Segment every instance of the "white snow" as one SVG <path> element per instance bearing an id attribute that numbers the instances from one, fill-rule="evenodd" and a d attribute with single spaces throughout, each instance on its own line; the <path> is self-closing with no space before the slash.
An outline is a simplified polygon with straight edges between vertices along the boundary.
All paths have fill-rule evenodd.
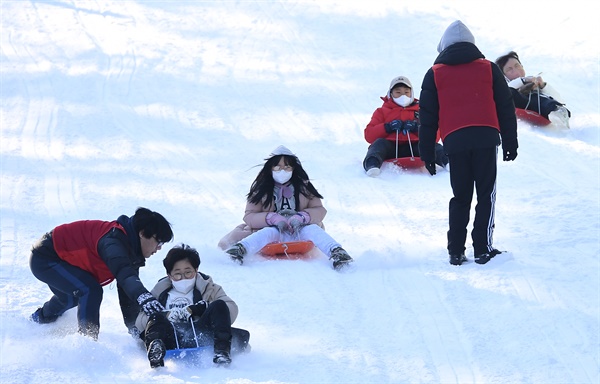
<path id="1" fill-rule="evenodd" d="M 219 383 L 596 383 L 600 382 L 600 141 L 598 12 L 579 0 L 553 5 L 546 2 L 394 1 L 76 1 L 1 1 L 1 100 L 0 383 L 192 382 Z M 515 162 L 499 162 L 495 246 L 510 251 L 483 265 L 449 266 L 446 251 L 447 209 L 451 192 L 448 172 L 383 170 L 379 178 L 368 178 L 360 165 L 367 148 L 362 131 L 393 76 L 408 75 L 418 94 L 423 76 L 435 59 L 437 43 L 447 24 L 459 18 L 471 29 L 481 50 L 490 60 L 514 48 L 520 55 L 528 73 L 539 73 L 561 93 L 573 114 L 570 131 L 519 126 L 519 155 Z M 128 335 L 121 319 L 115 286 L 105 287 L 99 341 L 77 335 L 74 309 L 50 326 L 31 323 L 27 317 L 51 295 L 47 287 L 32 276 L 28 264 L 29 248 L 42 234 L 59 224 L 82 219 L 114 220 L 121 214 L 131 215 L 139 205 L 161 212 L 173 225 L 176 242 L 195 246 L 202 255 L 201 270 L 211 275 L 239 305 L 241 311 L 235 326 L 250 330 L 252 353 L 235 356 L 230 369 L 168 361 L 164 369 L 151 370 L 142 348 Z M 215 244 L 242 219 L 246 193 L 268 153 L 282 143 L 297 153 L 325 202 L 327 230 L 356 260 L 347 273 L 334 272 L 325 257 L 311 261 L 262 261 L 256 256 L 241 267 L 231 262 Z M 141 278 L 149 288 L 164 274 L 162 259 L 173 244 L 168 244 L 142 268 Z"/>

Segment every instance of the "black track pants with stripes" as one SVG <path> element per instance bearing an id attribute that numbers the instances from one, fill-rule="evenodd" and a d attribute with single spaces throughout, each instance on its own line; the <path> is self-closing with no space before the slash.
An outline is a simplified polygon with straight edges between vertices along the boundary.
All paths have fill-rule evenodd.
<path id="1" fill-rule="evenodd" d="M 475 189 L 477 197 L 477 204 L 475 210 L 475 218 L 473 223 L 472 238 L 475 256 L 492 250 L 494 225 L 494 217 L 496 193 L 497 158 L 497 147 L 468 150 L 449 155 L 450 173 L 450 179 L 454 197 L 450 200 L 449 211 L 448 250 L 450 254 L 460 254 L 464 252 L 470 215 L 471 204 L 474 190 Z"/>

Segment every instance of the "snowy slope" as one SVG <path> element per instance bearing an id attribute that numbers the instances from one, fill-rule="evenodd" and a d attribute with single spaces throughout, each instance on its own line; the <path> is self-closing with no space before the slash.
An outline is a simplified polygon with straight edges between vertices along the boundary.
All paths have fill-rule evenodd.
<path id="1" fill-rule="evenodd" d="M 50 382 L 361 383 L 595 383 L 600 381 L 600 104 L 598 12 L 589 10 L 586 2 L 572 1 L 558 9 L 541 2 L 511 3 L 504 10 L 469 2 L 328 1 L 308 2 L 268 1 L 211 2 L 191 1 L 2 1 L 0 156 L 1 165 L 0 246 L 0 383 Z M 446 255 L 447 205 L 451 194 L 448 171 L 431 178 L 424 170 L 402 171 L 388 167 L 377 180 L 366 177 L 360 165 L 368 146 L 361 133 L 393 76 L 408 75 L 418 93 L 422 77 L 435 58 L 437 43 L 446 26 L 458 17 L 470 27 L 482 52 L 491 60 L 513 48 L 519 53 L 529 73 L 540 73 L 560 91 L 574 115 L 569 132 L 519 125 L 519 155 L 515 162 L 499 164 L 495 246 L 508 252 L 484 265 L 449 266 Z M 200 250 L 202 268 L 237 301 L 241 311 L 235 325 L 250 330 L 252 353 L 235 357 L 230 369 L 215 369 L 208 359 L 201 367 L 169 362 L 164 369 L 151 370 L 141 347 L 125 333 L 114 285 L 105 288 L 99 341 L 94 342 L 76 333 L 75 311 L 68 311 L 57 323 L 43 326 L 30 323 L 26 318 L 50 296 L 48 288 L 32 276 L 27 262 L 31 244 L 55 225 L 81 219 L 113 220 L 122 213 L 131 214 L 140 205 L 161 212 L 173 225 L 176 243 L 185 242 Z M 326 228 L 356 258 L 352 271 L 336 273 L 325 258 L 309 261 L 264 261 L 253 257 L 242 267 L 233 264 L 216 246 L 219 239 L 241 221 L 247 191 L 266 155 L 280 143 L 297 152 L 327 206 Z M 550 39 L 542 30 L 524 41 L 521 30 L 506 24 L 516 8 L 542 26 L 560 31 Z M 143 268 L 141 278 L 149 288 L 165 273 L 161 263 L 170 243 Z"/>

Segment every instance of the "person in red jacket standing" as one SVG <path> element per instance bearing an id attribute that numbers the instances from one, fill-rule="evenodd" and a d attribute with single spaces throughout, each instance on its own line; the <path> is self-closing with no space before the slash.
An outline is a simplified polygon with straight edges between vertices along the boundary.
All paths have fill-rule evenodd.
<path id="1" fill-rule="evenodd" d="M 32 248 L 30 259 L 30 267 L 33 274 L 37 279 L 47 284 L 54 296 L 31 315 L 31 321 L 42 324 L 54 322 L 69 309 L 77 306 L 78 332 L 97 340 L 99 330 L 99 312 L 103 294 L 103 287 L 116 279 L 120 304 L 125 324 L 131 332 L 135 334 L 135 320 L 140 308 L 150 315 L 164 309 L 139 280 L 139 268 L 145 265 L 145 260 L 161 249 L 163 244 L 172 240 L 173 234 L 170 224 L 162 215 L 144 208 L 138 208 L 132 218 L 122 215 L 116 221 L 86 220 L 60 225 L 44 235 Z"/>
<path id="2" fill-rule="evenodd" d="M 363 166 L 368 176 L 374 177 L 379 175 L 381 166 L 384 161 L 398 157 L 405 157 L 418 156 L 418 119 L 419 101 L 415 98 L 410 80 L 404 76 L 399 76 L 392 79 L 386 96 L 381 98 L 384 104 L 375 110 L 369 123 L 364 130 L 364 135 L 367 142 L 371 144 L 363 162 Z M 448 163 L 447 157 L 444 153 L 442 144 L 436 143 L 436 163 L 443 167 Z"/>
<path id="3" fill-rule="evenodd" d="M 437 47 L 439 55 L 423 79 L 419 112 L 420 116 L 419 142 L 420 156 L 432 176 L 436 174 L 434 144 L 439 129 L 449 159 L 450 179 L 454 197 L 450 200 L 449 209 L 448 251 L 450 265 L 460 265 L 467 260 L 464 254 L 473 192 L 475 186 L 477 198 L 472 234 L 475 263 L 484 264 L 501 252 L 494 248 L 492 242 L 493 237 L 496 188 L 497 160 L 497 148 L 502 143 L 504 161 L 512 161 L 516 158 L 518 145 L 515 109 L 511 93 L 499 67 L 485 58 L 476 46 L 474 36 L 462 22 L 458 20 L 448 26 Z"/>

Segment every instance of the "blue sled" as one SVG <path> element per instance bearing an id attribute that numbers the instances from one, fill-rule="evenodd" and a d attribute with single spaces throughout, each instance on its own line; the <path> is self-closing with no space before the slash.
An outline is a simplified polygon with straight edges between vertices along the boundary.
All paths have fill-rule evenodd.
<path id="1" fill-rule="evenodd" d="M 175 339 L 176 347 L 172 349 L 167 349 L 165 356 L 166 359 L 171 359 L 188 363 L 197 364 L 201 363 L 203 355 L 209 355 L 212 359 L 213 347 L 213 340 L 211 336 L 197 332 L 194 324 L 178 323 L 177 326 L 173 326 Z M 248 331 L 243 329 L 232 327 L 231 353 L 234 354 L 246 352 L 250 352 L 251 348 L 249 344 L 250 335 Z M 193 330 L 193 336 L 189 334 L 189 330 Z M 188 333 L 187 337 L 184 333 Z"/>
<path id="2" fill-rule="evenodd" d="M 211 354 L 213 351 L 213 346 L 209 345 L 192 348 L 187 348 L 167 350 L 166 352 L 165 359 L 171 359 L 188 363 L 200 363 L 203 354 Z"/>

